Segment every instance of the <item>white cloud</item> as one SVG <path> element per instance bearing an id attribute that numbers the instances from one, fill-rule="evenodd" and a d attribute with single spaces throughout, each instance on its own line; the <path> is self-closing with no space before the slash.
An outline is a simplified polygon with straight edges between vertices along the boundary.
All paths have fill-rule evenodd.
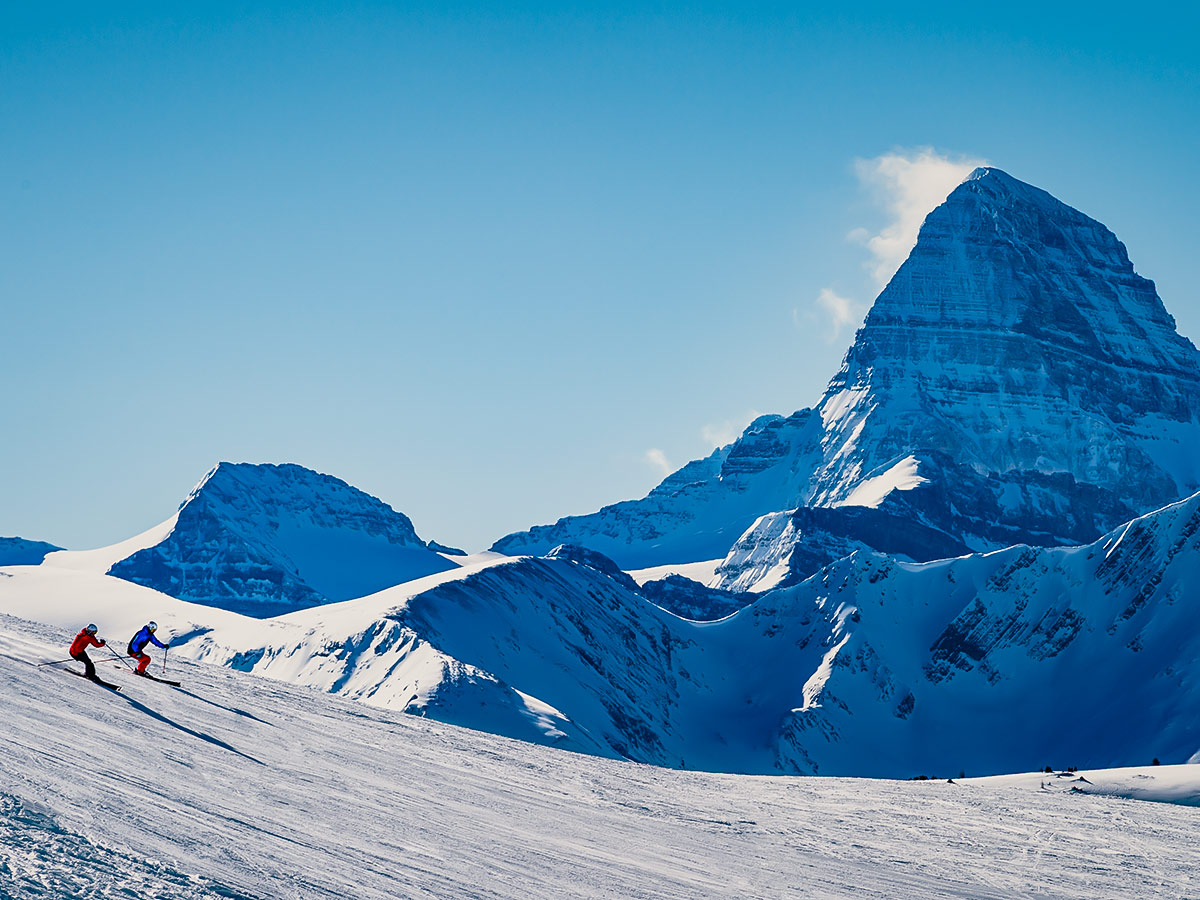
<path id="1" fill-rule="evenodd" d="M 910 151 L 897 151 L 869 159 L 856 159 L 855 170 L 862 185 L 873 192 L 877 201 L 889 217 L 889 222 L 877 234 L 857 227 L 847 235 L 848 239 L 866 246 L 873 256 L 867 268 L 881 287 L 887 283 L 915 244 L 920 226 L 928 213 L 945 200 L 947 196 L 975 168 L 987 163 L 983 160 L 963 157 L 955 158 L 939 154 L 929 147 Z"/>
<path id="2" fill-rule="evenodd" d="M 711 447 L 722 447 L 736 440 L 745 429 L 748 424 L 760 415 L 759 411 L 751 410 L 746 416 L 740 419 L 732 419 L 721 422 L 705 424 L 701 429 L 701 437 L 705 444 Z"/>
<path id="3" fill-rule="evenodd" d="M 658 470 L 663 477 L 669 475 L 673 470 L 663 451 L 657 448 L 652 448 L 647 450 L 644 456 L 645 461 Z"/>
<path id="4" fill-rule="evenodd" d="M 860 324 L 867 311 L 867 304 L 841 296 L 829 288 L 823 288 L 814 303 L 829 328 L 826 341 L 833 344 L 847 327 L 854 328 Z"/>

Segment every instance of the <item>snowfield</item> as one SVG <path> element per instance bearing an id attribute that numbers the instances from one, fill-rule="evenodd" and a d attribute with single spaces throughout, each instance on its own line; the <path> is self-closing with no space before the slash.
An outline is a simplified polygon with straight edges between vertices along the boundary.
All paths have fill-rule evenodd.
<path id="1" fill-rule="evenodd" d="M 1200 804 L 1200 766 L 926 782 L 721 775 L 669 770 L 555 750 L 367 706 L 314 690 L 172 657 L 169 671 L 184 682 L 180 689 L 132 678 L 110 656 L 99 671 L 126 687 L 117 695 L 39 662 L 63 658 L 72 632 L 0 615 L 0 684 L 6 725 L 0 738 L 0 891 L 5 898 L 481 898 L 829 898 L 1194 897 L 1199 894 L 1200 810 L 1184 805 L 1136 802 L 1071 789 L 1134 795 L 1120 786 L 1164 784 L 1171 799 Z"/>

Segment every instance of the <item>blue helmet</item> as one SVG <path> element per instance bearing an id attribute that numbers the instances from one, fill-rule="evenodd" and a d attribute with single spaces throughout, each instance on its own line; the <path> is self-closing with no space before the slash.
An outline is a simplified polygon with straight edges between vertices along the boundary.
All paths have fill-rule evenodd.
<path id="1" fill-rule="evenodd" d="M 151 621 L 146 625 L 147 629 L 151 632 L 155 632 L 158 627 L 157 622 Z"/>
<path id="2" fill-rule="evenodd" d="M 97 625 L 93 623 L 88 624 L 84 630 L 89 633 L 94 634 L 98 631 Z"/>

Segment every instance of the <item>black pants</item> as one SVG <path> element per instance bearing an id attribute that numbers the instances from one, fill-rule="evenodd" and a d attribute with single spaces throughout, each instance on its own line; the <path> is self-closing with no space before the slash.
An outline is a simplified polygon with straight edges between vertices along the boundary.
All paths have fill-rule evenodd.
<path id="1" fill-rule="evenodd" d="M 86 651 L 82 651 L 77 654 L 73 654 L 72 658 L 83 663 L 85 667 L 85 676 L 90 679 L 94 680 L 97 678 L 95 666 L 89 657 Z"/>

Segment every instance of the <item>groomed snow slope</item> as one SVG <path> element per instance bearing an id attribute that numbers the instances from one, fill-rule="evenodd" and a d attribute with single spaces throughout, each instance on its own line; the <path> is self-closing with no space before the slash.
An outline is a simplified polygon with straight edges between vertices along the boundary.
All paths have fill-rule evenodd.
<path id="1" fill-rule="evenodd" d="M 554 898 L 888 898 L 1005 898 L 1194 897 L 1196 859 L 1200 857 L 1197 809 L 1074 794 L 1061 785 L 923 782 L 732 776 L 673 771 L 557 751 L 364 706 L 314 691 L 202 664 L 171 660 L 182 689 L 136 680 L 106 666 L 103 671 L 127 687 L 119 696 L 32 661 L 59 658 L 70 633 L 0 615 L 0 685 L 6 724 L 0 735 L 0 893 L 8 899 L 114 897 L 332 900 L 386 898 Z M 1200 785 L 1200 767 L 1166 767 L 1142 772 L 1191 780 L 1193 796 Z M 1106 773 L 1081 773 L 1103 786 Z"/>

